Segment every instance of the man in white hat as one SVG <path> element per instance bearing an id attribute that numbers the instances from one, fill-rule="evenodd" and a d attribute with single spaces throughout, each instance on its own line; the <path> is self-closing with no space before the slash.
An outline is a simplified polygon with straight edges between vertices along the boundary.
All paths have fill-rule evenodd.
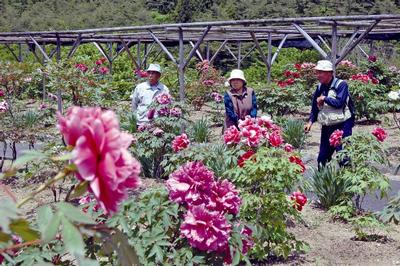
<path id="1" fill-rule="evenodd" d="M 148 107 L 156 96 L 163 93 L 169 93 L 169 89 L 163 84 L 159 82 L 162 73 L 160 65 L 156 64 L 150 64 L 147 70 L 148 80 L 145 82 L 138 84 L 135 88 L 131 96 L 132 100 L 132 109 L 133 113 L 137 115 L 137 120 L 138 126 L 148 122 L 149 120 L 147 116 L 148 111 Z"/>
<path id="2" fill-rule="evenodd" d="M 313 96 L 312 107 L 308 123 L 305 126 L 305 132 L 308 133 L 311 129 L 313 123 L 317 121 L 322 124 L 321 131 L 320 148 L 318 158 L 318 166 L 324 165 L 331 160 L 333 153 L 342 149 L 341 145 L 337 147 L 330 146 L 329 138 L 336 129 L 343 131 L 343 138 L 352 135 L 352 128 L 354 125 L 355 116 L 354 115 L 354 106 L 349 93 L 348 84 L 344 81 L 333 76 L 333 64 L 328 60 L 319 60 L 315 68 L 316 76 L 320 83 L 319 83 Z"/>
<path id="3" fill-rule="evenodd" d="M 255 94 L 253 89 L 246 86 L 247 82 L 245 78 L 242 70 L 238 69 L 234 69 L 230 74 L 228 81 L 230 88 L 224 95 L 225 112 L 225 129 L 226 129 L 233 125 L 238 127 L 238 121 L 244 119 L 248 115 L 254 118 L 257 116 L 257 103 Z"/>

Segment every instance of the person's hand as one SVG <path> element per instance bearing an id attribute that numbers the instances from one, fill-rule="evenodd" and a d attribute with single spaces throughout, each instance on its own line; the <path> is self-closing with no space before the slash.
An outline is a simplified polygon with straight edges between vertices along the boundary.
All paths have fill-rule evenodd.
<path id="1" fill-rule="evenodd" d="M 322 95 L 318 97 L 317 100 L 317 105 L 318 107 L 322 107 L 324 104 L 325 96 Z"/>
<path id="2" fill-rule="evenodd" d="M 307 133 L 311 130 L 312 124 L 312 122 L 311 121 L 307 123 L 304 127 L 304 129 L 305 133 Z"/>

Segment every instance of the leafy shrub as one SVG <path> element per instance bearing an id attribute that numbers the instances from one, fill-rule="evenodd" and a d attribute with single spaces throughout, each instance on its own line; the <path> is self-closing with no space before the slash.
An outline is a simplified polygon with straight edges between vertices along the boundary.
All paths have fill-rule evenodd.
<path id="1" fill-rule="evenodd" d="M 304 144 L 306 136 L 304 132 L 304 125 L 303 121 L 299 120 L 289 119 L 284 123 L 283 128 L 283 137 L 286 143 L 293 145 L 293 147 L 297 148 L 301 148 Z"/>
<path id="2" fill-rule="evenodd" d="M 194 122 L 190 129 L 191 135 L 194 141 L 200 143 L 207 142 L 209 141 L 211 132 L 210 132 L 209 128 L 209 124 L 207 119 L 203 117 L 201 119 Z"/>
<path id="3" fill-rule="evenodd" d="M 380 212 L 378 214 L 379 218 L 385 223 L 393 222 L 394 224 L 398 225 L 400 222 L 400 191 L 397 196 L 392 198 L 388 203 L 386 207 Z"/>
<path id="4" fill-rule="evenodd" d="M 308 103 L 308 95 L 301 84 L 295 82 L 295 84 L 281 88 L 277 85 L 271 84 L 267 87 L 257 90 L 257 94 L 258 104 L 261 109 L 269 114 L 281 116 L 287 114 L 293 113 L 298 111 Z"/>

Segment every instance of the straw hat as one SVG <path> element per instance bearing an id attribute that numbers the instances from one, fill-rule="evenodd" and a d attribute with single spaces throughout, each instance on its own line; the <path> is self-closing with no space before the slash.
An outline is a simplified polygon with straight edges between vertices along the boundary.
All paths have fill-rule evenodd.
<path id="1" fill-rule="evenodd" d="M 326 71 L 333 71 L 333 66 L 331 61 L 327 60 L 320 60 L 319 62 L 318 60 L 316 67 L 314 68 L 315 70 Z"/>
<path id="2" fill-rule="evenodd" d="M 247 83 L 246 79 L 245 79 L 243 71 L 239 69 L 235 69 L 230 73 L 230 77 L 228 79 L 229 84 L 231 80 L 234 79 L 239 79 L 243 81 L 245 82 L 243 83 Z"/>

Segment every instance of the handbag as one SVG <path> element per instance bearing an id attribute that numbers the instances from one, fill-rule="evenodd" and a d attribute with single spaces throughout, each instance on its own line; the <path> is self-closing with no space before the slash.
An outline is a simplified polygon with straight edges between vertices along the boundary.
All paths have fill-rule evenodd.
<path id="1" fill-rule="evenodd" d="M 342 123 L 347 120 L 352 116 L 351 112 L 348 106 L 349 99 L 349 95 L 346 100 L 346 102 L 344 108 L 336 108 L 329 105 L 325 103 L 324 104 L 319 110 L 317 119 L 320 124 L 324 126 L 329 126 L 336 125 Z M 327 97 L 336 98 L 336 89 L 338 85 L 343 81 L 341 80 L 336 80 L 335 85 L 335 86 L 328 91 L 328 93 Z"/>

